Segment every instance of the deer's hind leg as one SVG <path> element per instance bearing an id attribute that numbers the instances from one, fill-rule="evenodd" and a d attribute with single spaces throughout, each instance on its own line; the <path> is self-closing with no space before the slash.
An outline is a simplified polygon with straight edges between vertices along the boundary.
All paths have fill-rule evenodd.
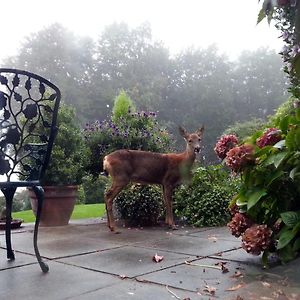
<path id="1" fill-rule="evenodd" d="M 114 179 L 111 187 L 105 194 L 105 200 L 107 215 L 107 224 L 109 228 L 112 232 L 115 231 L 115 223 L 113 213 L 113 208 L 112 210 L 113 205 L 113 201 L 116 196 L 122 191 L 124 187 L 126 187 L 129 182 L 128 181 L 116 182 L 115 183 Z"/>

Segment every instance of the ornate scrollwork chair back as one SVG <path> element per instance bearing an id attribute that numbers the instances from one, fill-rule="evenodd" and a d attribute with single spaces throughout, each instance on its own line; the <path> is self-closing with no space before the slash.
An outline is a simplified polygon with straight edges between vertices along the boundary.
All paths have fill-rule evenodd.
<path id="1" fill-rule="evenodd" d="M 7 255 L 7 259 L 14 259 L 14 253 L 11 246 L 11 221 L 12 203 L 15 192 L 18 187 L 31 187 L 35 193 L 38 199 L 38 206 L 35 225 L 33 242 L 36 256 L 43 272 L 48 272 L 48 267 L 42 260 L 37 245 L 37 239 L 38 229 L 44 196 L 44 192 L 41 185 L 41 181 L 44 175 L 49 162 L 52 149 L 57 130 L 56 126 L 58 109 L 61 96 L 58 88 L 53 84 L 41 76 L 22 70 L 0 68 L 0 179 L 0 187 L 5 197 L 6 203 L 6 233 Z"/>

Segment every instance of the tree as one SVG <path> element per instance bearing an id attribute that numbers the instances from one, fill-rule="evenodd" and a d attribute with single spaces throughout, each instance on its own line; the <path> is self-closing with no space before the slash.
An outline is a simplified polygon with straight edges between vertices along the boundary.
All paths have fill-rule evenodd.
<path id="1" fill-rule="evenodd" d="M 81 116 L 85 107 L 83 101 L 89 97 L 89 89 L 91 73 L 93 66 L 93 51 L 94 45 L 92 39 L 85 37 L 78 37 L 59 24 L 56 23 L 44 29 L 30 35 L 23 44 L 18 55 L 7 59 L 5 63 L 12 67 L 24 69 L 31 71 L 45 77 L 58 84 L 62 93 L 65 102 L 75 106 Z"/>
<path id="2" fill-rule="evenodd" d="M 236 108 L 236 115 L 235 119 L 240 121 L 247 120 L 251 118 L 261 118 L 266 119 L 267 116 L 273 114 L 275 109 L 287 98 L 286 87 L 287 89 L 287 78 L 281 70 L 283 66 L 279 55 L 276 54 L 274 50 L 270 50 L 265 48 L 260 48 L 254 51 L 244 51 L 239 58 L 234 64 L 233 68 L 232 81 L 234 108 Z"/>
<path id="3" fill-rule="evenodd" d="M 108 26 L 97 41 L 95 69 L 93 76 L 93 90 L 96 95 L 101 93 L 102 97 L 101 102 L 107 103 L 111 103 L 120 90 L 125 90 L 135 103 L 138 103 L 139 109 L 148 110 L 157 110 L 165 97 L 168 84 L 169 62 L 169 52 L 162 44 L 153 41 L 151 31 L 149 24 L 144 24 L 134 29 L 129 29 L 126 24 L 122 23 Z"/>
<path id="4" fill-rule="evenodd" d="M 233 114 L 233 109 L 230 82 L 230 65 L 226 57 L 218 54 L 218 50 L 214 45 L 206 49 L 190 49 L 181 53 L 173 59 L 174 71 L 172 75 L 171 86 L 170 85 L 168 96 L 161 111 L 163 119 L 171 120 L 174 134 L 176 134 L 176 124 L 182 124 L 191 130 L 196 128 L 203 123 L 206 129 L 203 142 L 205 147 L 203 153 L 209 161 L 214 160 L 215 156 L 212 152 L 213 146 L 218 136 L 231 121 Z"/>

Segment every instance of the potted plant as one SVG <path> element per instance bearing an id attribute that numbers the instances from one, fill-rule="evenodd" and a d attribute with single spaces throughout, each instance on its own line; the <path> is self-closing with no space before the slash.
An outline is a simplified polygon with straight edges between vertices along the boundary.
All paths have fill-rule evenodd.
<path id="1" fill-rule="evenodd" d="M 81 182 L 84 175 L 85 166 L 84 165 L 86 154 L 86 149 L 80 129 L 76 122 L 75 110 L 69 106 L 62 104 L 58 114 L 58 132 L 52 152 L 50 162 L 43 180 L 42 184 L 45 191 L 45 196 L 41 218 L 41 226 L 54 226 L 67 225 L 73 211 L 76 202 L 78 186 Z M 37 207 L 37 200 L 33 192 L 29 190 L 33 212 L 36 213 Z"/>

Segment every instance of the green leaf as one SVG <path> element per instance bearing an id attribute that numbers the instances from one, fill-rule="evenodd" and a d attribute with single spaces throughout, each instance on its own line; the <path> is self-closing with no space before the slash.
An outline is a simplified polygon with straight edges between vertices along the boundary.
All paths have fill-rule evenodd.
<path id="1" fill-rule="evenodd" d="M 300 250 L 300 237 L 296 239 L 293 246 L 293 251 L 297 252 L 298 251 Z"/>
<path id="2" fill-rule="evenodd" d="M 292 130 L 291 131 L 290 130 L 286 136 L 286 146 L 287 146 L 289 150 L 294 151 L 295 149 L 295 132 L 296 131 Z"/>
<path id="3" fill-rule="evenodd" d="M 299 173 L 297 173 L 297 172 L 299 168 L 299 166 L 297 166 L 293 168 L 290 172 L 289 176 L 293 181 L 294 179 L 297 175 L 299 175 Z"/>
<path id="4" fill-rule="evenodd" d="M 267 191 L 264 189 L 257 189 L 253 190 L 249 190 L 247 194 L 248 201 L 247 206 L 247 208 L 248 210 L 254 206 L 261 198 L 267 194 Z"/>
<path id="5" fill-rule="evenodd" d="M 264 8 L 262 8 L 259 13 L 258 16 L 257 20 L 257 24 L 259 24 L 266 16 Z"/>
<path id="6" fill-rule="evenodd" d="M 289 211 L 287 212 L 281 213 L 280 215 L 284 223 L 285 224 L 289 227 L 293 227 L 297 225 L 297 224 L 300 220 L 300 212 Z"/>
<path id="7" fill-rule="evenodd" d="M 299 150 L 300 146 L 300 127 L 298 127 L 295 131 L 295 138 L 294 136 L 296 146 Z"/>
<path id="8" fill-rule="evenodd" d="M 278 250 L 283 248 L 288 245 L 295 236 L 296 234 L 290 230 L 288 231 L 286 231 L 281 234 L 279 239 L 278 242 L 277 247 L 276 247 Z"/>
<path id="9" fill-rule="evenodd" d="M 295 114 L 297 121 L 300 121 L 300 108 L 298 108 L 295 110 Z"/>
<path id="10" fill-rule="evenodd" d="M 287 246 L 282 249 L 279 249 L 278 252 L 280 259 L 285 263 L 286 263 L 292 260 L 296 257 L 297 253 L 295 252 L 290 244 L 287 245 Z"/>
<path id="11" fill-rule="evenodd" d="M 287 116 L 283 117 L 281 121 L 280 122 L 279 126 L 282 131 L 283 132 L 285 132 L 283 133 L 287 132 L 290 121 L 290 117 L 288 114 Z"/>
<path id="12" fill-rule="evenodd" d="M 278 153 L 269 155 L 269 156 L 262 164 L 263 166 L 267 166 L 273 164 L 277 168 L 286 157 L 289 153 L 287 151 L 283 151 Z"/>
<path id="13" fill-rule="evenodd" d="M 281 152 L 274 155 L 274 160 L 273 162 L 275 167 L 278 168 L 278 167 L 286 157 L 288 154 L 288 152 Z"/>
<path id="14" fill-rule="evenodd" d="M 285 173 L 281 170 L 278 171 L 278 170 L 275 172 L 274 172 L 267 176 L 267 187 L 268 187 L 277 179 L 283 176 L 284 174 Z"/>

